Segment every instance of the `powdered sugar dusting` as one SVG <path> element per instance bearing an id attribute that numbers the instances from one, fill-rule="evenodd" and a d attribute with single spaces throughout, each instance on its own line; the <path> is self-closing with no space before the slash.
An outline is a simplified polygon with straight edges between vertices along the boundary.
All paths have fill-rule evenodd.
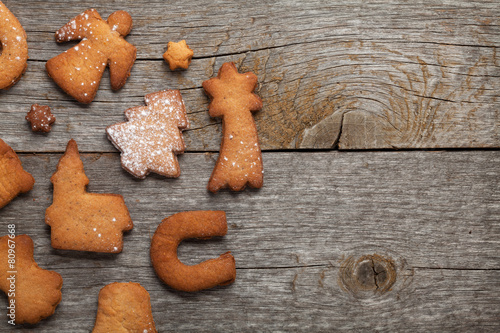
<path id="1" fill-rule="evenodd" d="M 212 98 L 211 105 L 220 105 L 224 106 L 217 109 L 217 114 L 223 115 L 223 138 L 218 160 L 211 176 L 208 187 L 210 191 L 215 192 L 224 187 L 228 187 L 232 190 L 238 191 L 244 188 L 247 184 L 258 189 L 263 186 L 263 167 L 256 126 L 252 114 L 253 110 L 243 104 L 227 102 L 221 103 L 221 100 L 258 100 L 261 104 L 259 97 L 253 94 L 257 81 L 256 76 L 252 73 L 240 74 L 233 63 L 224 63 L 221 68 L 216 78 L 203 82 L 204 89 Z M 241 84 L 242 80 L 248 81 L 249 85 Z M 233 89 L 219 89 L 227 85 Z"/>
<path id="2" fill-rule="evenodd" d="M 48 61 L 47 69 L 51 77 L 67 92 L 81 102 L 88 103 L 92 100 L 97 91 L 99 82 L 109 62 L 115 65 L 110 67 L 112 89 L 117 90 L 126 82 L 135 59 L 136 50 L 134 46 L 125 41 L 122 35 L 113 31 L 109 23 L 102 19 L 95 9 L 90 9 L 78 15 L 57 31 L 55 35 L 57 42 L 64 42 L 74 40 L 82 40 L 79 44 Z M 121 20 L 119 16 L 117 24 L 129 25 L 132 23 L 126 17 Z M 128 68 L 128 71 L 122 70 Z"/>
<path id="3" fill-rule="evenodd" d="M 169 177 L 179 177 L 180 171 L 175 154 L 184 153 L 185 146 L 181 131 L 189 127 L 186 111 L 180 92 L 176 90 L 167 90 L 150 94 L 145 97 L 146 106 L 132 108 L 125 111 L 128 122 L 112 125 L 107 128 L 108 137 L 121 152 L 121 161 L 124 168 L 138 178 L 145 178 L 150 171 Z"/>

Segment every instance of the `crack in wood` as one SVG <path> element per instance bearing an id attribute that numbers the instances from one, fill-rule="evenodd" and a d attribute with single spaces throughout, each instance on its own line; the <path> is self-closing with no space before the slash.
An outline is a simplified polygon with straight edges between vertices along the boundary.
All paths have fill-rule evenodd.
<path id="1" fill-rule="evenodd" d="M 199 130 L 201 130 L 208 127 L 220 125 L 221 124 L 220 120 L 219 122 L 209 123 L 211 124 L 206 124 L 206 125 L 194 128 L 190 128 L 183 131 L 185 132 L 191 132 Z"/>
<path id="2" fill-rule="evenodd" d="M 373 257 L 370 259 L 372 270 L 373 270 L 373 274 L 374 284 L 376 288 L 376 290 L 379 290 L 380 287 L 378 283 L 378 278 L 377 280 L 378 273 L 375 268 L 375 263 Z"/>

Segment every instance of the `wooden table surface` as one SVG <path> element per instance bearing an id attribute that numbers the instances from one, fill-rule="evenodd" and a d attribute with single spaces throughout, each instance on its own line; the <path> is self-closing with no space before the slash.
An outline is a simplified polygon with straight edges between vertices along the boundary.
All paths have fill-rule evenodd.
<path id="1" fill-rule="evenodd" d="M 437 332 L 498 332 L 500 328 L 500 55 L 500 2 L 494 1 L 227 1 L 167 1 L 3 0 L 27 31 L 30 56 L 26 73 L 12 89 L 0 92 L 0 137 L 18 153 L 25 169 L 36 178 L 35 188 L 0 210 L 0 234 L 7 234 L 7 225 L 15 222 L 17 234 L 29 234 L 35 242 L 35 259 L 42 268 L 58 271 L 64 279 L 62 300 L 54 315 L 36 325 L 16 327 L 17 332 L 91 332 L 96 315 L 98 290 L 114 281 L 137 281 L 150 292 L 154 319 L 159 332 L 329 332 L 335 330 Z M 50 229 L 44 222 L 45 209 L 53 202 L 50 179 L 70 137 L 78 142 L 91 192 L 123 194 L 135 227 L 124 236 L 124 251 L 118 255 L 55 250 L 50 247 Z M 107 70 L 95 100 L 89 105 L 79 104 L 59 89 L 46 74 L 45 62 L 76 44 L 54 42 L 54 31 L 88 8 L 96 8 L 103 18 L 120 8 L 132 14 L 134 27 L 126 40 L 137 47 L 137 59 L 125 87 L 111 92 Z M 241 71 L 252 71 L 260 78 L 257 92 L 265 105 L 255 116 L 263 153 L 265 176 L 263 189 L 211 194 L 205 189 L 220 145 L 221 122 L 208 116 L 208 100 L 200 84 L 215 75 L 223 62 L 234 61 Z M 174 180 L 153 175 L 137 181 L 121 168 L 119 153 L 106 138 L 104 127 L 124 120 L 123 110 L 143 104 L 144 94 L 166 89 L 181 89 L 192 128 L 183 133 L 188 149 L 179 159 L 183 175 Z M 194 293 L 176 292 L 157 279 L 149 258 L 150 239 L 161 220 L 177 212 L 202 209 L 225 210 L 230 228 L 226 237 L 209 241 L 185 241 L 179 249 L 179 258 L 190 265 L 231 250 L 236 259 L 237 277 L 233 285 Z M 185 39 L 196 54 L 188 70 L 171 72 L 162 57 L 168 42 Z M 58 119 L 49 135 L 32 133 L 24 117 L 33 103 L 49 105 Z M 12 331 L 5 315 L 0 322 L 1 332 Z M 5 308 L 8 299 L 2 298 L 0 307 Z"/>

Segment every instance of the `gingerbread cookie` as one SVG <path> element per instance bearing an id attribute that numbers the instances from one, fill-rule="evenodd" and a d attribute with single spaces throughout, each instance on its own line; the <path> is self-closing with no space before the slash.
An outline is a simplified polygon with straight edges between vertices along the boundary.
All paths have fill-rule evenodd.
<path id="1" fill-rule="evenodd" d="M 4 141 L 0 139 L 0 209 L 3 207 L 19 194 L 28 192 L 32 189 L 35 182 L 34 178 L 27 172 L 23 168 L 20 160 L 15 152 Z"/>
<path id="2" fill-rule="evenodd" d="M 185 146 L 181 131 L 189 127 L 186 111 L 182 97 L 178 90 L 167 90 L 146 95 L 145 100 L 146 106 L 134 107 L 125 111 L 125 116 L 129 121 L 108 126 L 106 130 L 109 140 L 122 152 L 121 159 L 123 168 L 136 177 L 144 179 L 151 171 L 167 177 L 179 177 L 180 169 L 176 155 L 184 152 Z"/>
<path id="3" fill-rule="evenodd" d="M 42 132 L 47 133 L 51 131 L 51 126 L 56 120 L 55 116 L 52 114 L 49 106 L 43 105 L 33 104 L 30 110 L 27 114 L 25 118 L 30 124 L 33 132 Z"/>
<path id="4" fill-rule="evenodd" d="M 167 51 L 163 55 L 164 60 L 169 64 L 170 70 L 174 70 L 178 68 L 187 69 L 191 62 L 192 58 L 194 54 L 193 50 L 190 49 L 185 40 L 181 40 L 180 42 L 169 42 L 167 46 Z"/>
<path id="5" fill-rule="evenodd" d="M 94 328 L 92 333 L 125 333 L 134 332 L 155 333 L 157 332 L 152 314 L 149 293 L 138 283 L 128 282 L 130 283 L 120 283 L 116 282 L 107 285 L 100 290 L 98 298 L 98 309 Z"/>
<path id="6" fill-rule="evenodd" d="M 215 192 L 222 188 L 229 188 L 234 191 L 243 190 L 247 184 L 254 188 L 261 188 L 263 184 L 263 166 L 256 125 L 250 111 L 256 111 L 262 109 L 262 100 L 254 93 L 257 83 L 257 76 L 250 72 L 242 74 L 239 73 L 234 63 L 224 63 L 218 73 L 217 77 L 203 82 L 203 88 L 211 99 L 209 107 L 209 114 L 213 117 L 222 117 L 223 127 L 223 136 L 220 151 L 217 162 L 209 181 L 208 190 Z"/>
<path id="7" fill-rule="evenodd" d="M 55 310 L 61 299 L 61 290 L 63 282 L 61 275 L 53 271 L 44 270 L 38 266 L 33 257 L 34 245 L 30 237 L 26 235 L 13 236 L 13 233 L 0 238 L 0 288 L 8 297 L 8 314 L 9 322 L 13 321 L 17 324 L 27 323 L 34 324 L 54 314 Z"/>
<path id="8" fill-rule="evenodd" d="M 107 21 L 103 20 L 95 9 L 90 9 L 76 17 L 56 32 L 55 36 L 57 42 L 65 42 L 75 40 L 82 40 L 78 45 L 51 59 L 45 64 L 49 76 L 67 93 L 82 103 L 89 103 L 95 98 L 104 69 L 109 65 L 111 86 L 113 90 L 118 90 L 125 84 L 136 58 L 136 48 L 132 45 L 125 41 L 124 37 L 129 33 L 132 27 L 132 18 L 126 11 L 116 11 L 109 16 Z"/>
<path id="9" fill-rule="evenodd" d="M 9 9 L 0 1 L 0 40 L 1 44 L 0 51 L 0 89 L 8 89 L 18 81 L 24 73 L 27 67 L 28 51 L 27 38 L 26 33 L 19 21 Z"/>
<path id="10" fill-rule="evenodd" d="M 56 171 L 51 178 L 54 188 L 52 205 L 46 209 L 45 221 L 51 228 L 51 243 L 53 248 L 57 249 L 115 253 L 121 252 L 123 247 L 123 231 L 131 230 L 133 226 L 129 213 L 122 196 L 117 194 L 101 194 L 85 192 L 89 181 L 84 172 L 83 164 L 80 158 L 77 145 L 74 140 L 70 140 L 65 153 L 60 160 Z"/>
<path id="11" fill-rule="evenodd" d="M 224 236 L 227 232 L 227 225 L 225 211 L 189 211 L 175 214 L 163 220 L 156 230 L 151 242 L 150 255 L 153 266 L 160 279 L 173 288 L 178 290 L 192 292 L 210 288 L 220 285 L 227 285 L 234 282 L 236 276 L 235 259 L 229 252 L 222 254 L 219 258 L 208 260 L 196 265 L 188 266 L 181 263 L 177 256 L 177 247 L 183 239 L 193 238 L 208 239 L 215 236 Z"/>

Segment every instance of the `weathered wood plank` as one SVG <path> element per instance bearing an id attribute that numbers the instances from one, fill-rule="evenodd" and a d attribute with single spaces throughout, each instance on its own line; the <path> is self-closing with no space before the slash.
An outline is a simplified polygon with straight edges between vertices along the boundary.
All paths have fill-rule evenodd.
<path id="1" fill-rule="evenodd" d="M 500 242 L 499 151 L 328 152 L 304 153 L 264 152 L 265 184 L 261 190 L 213 195 L 204 190 L 217 155 L 188 153 L 180 157 L 182 175 L 178 180 L 152 176 L 143 181 L 135 180 L 120 168 L 118 154 L 105 137 L 104 127 L 123 120 L 123 110 L 143 103 L 144 94 L 163 89 L 181 89 L 193 128 L 184 134 L 189 152 L 213 152 L 219 149 L 220 124 L 208 116 L 207 101 L 200 83 L 213 75 L 224 61 L 236 61 L 241 70 L 253 70 L 261 80 L 258 91 L 266 106 L 255 115 L 263 150 L 338 147 L 344 149 L 386 148 L 499 147 L 499 111 L 500 72 L 497 50 L 500 45 L 500 9 L 495 1 L 466 1 L 414 3 L 399 1 L 349 1 L 329 3 L 322 1 L 250 1 L 121 1 L 117 2 L 4 0 L 27 30 L 30 49 L 29 67 L 24 77 L 10 91 L 0 91 L 0 137 L 19 152 L 26 169 L 36 177 L 35 189 L 0 210 L 0 230 L 15 222 L 18 233 L 27 233 L 36 241 L 35 258 L 41 267 L 58 271 L 64 277 L 63 300 L 54 316 L 33 327 L 20 327 L 19 332 L 89 332 L 94 324 L 98 290 L 107 283 L 118 281 L 138 281 L 150 292 L 157 328 L 161 331 L 229 331 L 233 332 L 366 330 L 463 332 L 500 330 Z M 84 155 L 85 170 L 91 181 L 89 191 L 123 193 L 136 226 L 125 237 L 124 252 L 116 256 L 53 250 L 50 246 L 50 230 L 44 223 L 44 211 L 51 204 L 52 192 L 49 179 L 70 137 L 76 138 Z M 127 84 L 120 92 L 110 92 L 107 72 L 95 101 L 87 107 L 74 102 L 45 75 L 44 62 L 75 44 L 56 45 L 52 34 L 75 15 L 92 6 L 105 17 L 118 8 L 128 10 L 134 18 L 134 29 L 126 39 L 138 47 L 138 59 Z M 190 265 L 231 249 L 237 260 L 237 279 L 234 285 L 193 294 L 175 292 L 159 282 L 149 262 L 149 241 L 160 220 L 178 211 L 218 208 L 227 211 L 229 230 L 227 237 L 210 241 L 187 241 L 180 246 L 179 256 Z M 186 39 L 196 55 L 188 71 L 170 72 L 161 57 L 169 40 Z M 50 104 L 58 119 L 50 135 L 31 134 L 23 118 L 32 103 Z M 0 332 L 12 330 L 3 319 Z"/>
<path id="2" fill-rule="evenodd" d="M 50 230 L 44 223 L 44 213 L 52 198 L 49 179 L 61 154 L 20 154 L 24 167 L 33 174 L 37 182 L 31 192 L 16 199 L 0 211 L 0 228 L 15 222 L 19 233 L 28 233 L 36 243 L 35 257 L 41 267 L 59 271 L 64 277 L 63 300 L 54 316 L 33 328 L 38 332 L 70 331 L 87 332 L 93 327 L 98 289 L 112 281 L 138 281 L 151 293 L 154 315 L 159 331 L 331 331 L 335 329 L 438 331 L 494 331 L 500 329 L 500 241 L 499 152 L 495 151 L 409 151 L 405 152 L 362 152 L 264 153 L 265 183 L 263 189 L 238 193 L 223 192 L 213 195 L 205 189 L 216 155 L 191 153 L 179 157 L 183 175 L 176 180 L 152 176 L 143 181 L 135 180 L 120 168 L 118 154 L 83 154 L 83 160 L 91 191 L 123 194 L 134 221 L 134 229 L 125 236 L 124 252 L 116 256 L 53 250 L 50 246 Z M 176 212 L 196 209 L 221 209 L 227 212 L 229 227 L 228 236 L 212 241 L 192 241 L 181 244 L 180 259 L 192 264 L 230 250 L 237 259 L 237 281 L 231 286 L 193 294 L 175 292 L 161 283 L 150 266 L 148 253 L 151 236 L 162 219 Z M 376 254 L 393 259 L 397 279 L 390 291 L 356 294 L 345 291 L 338 282 L 339 271 L 348 258 Z M 0 321 L 0 331 L 9 331 L 7 321 Z"/>
<path id="3" fill-rule="evenodd" d="M 454 271 L 423 269 L 415 269 L 413 278 L 415 282 L 410 296 L 398 300 L 394 299 L 378 304 L 346 298 L 336 286 L 336 267 L 298 267 L 286 269 L 237 270 L 240 285 L 194 294 L 178 294 L 158 284 L 153 273 L 138 275 L 134 269 L 127 274 L 122 274 L 119 280 L 124 282 L 141 280 L 151 295 L 151 303 L 156 326 L 159 332 L 283 332 L 365 331 L 381 330 L 423 332 L 498 332 L 498 309 L 491 306 L 498 303 L 499 291 L 498 271 Z M 66 295 L 54 316 L 31 328 L 22 328 L 15 331 L 22 332 L 89 332 L 94 324 L 97 307 L 97 295 L 102 285 L 115 280 L 105 277 L 115 273 L 107 268 L 99 268 L 104 277 L 90 274 L 85 277 L 86 283 L 82 287 L 82 278 L 74 278 L 75 273 L 82 269 L 62 269 L 66 284 L 64 292 L 71 288 L 81 296 L 71 299 Z M 331 285 L 321 286 L 320 281 L 323 274 Z M 261 293 L 261 297 L 256 297 L 255 292 Z"/>
<path id="4" fill-rule="evenodd" d="M 15 141 L 14 148 L 19 151 L 62 151 L 69 136 L 80 140 L 85 151 L 114 151 L 102 132 L 105 126 L 123 119 L 122 114 L 127 107 L 140 105 L 145 94 L 161 89 L 177 88 L 183 91 L 195 129 L 186 134 L 188 151 L 217 151 L 220 138 L 220 126 L 207 115 L 207 98 L 202 91 L 201 82 L 214 75 L 224 61 L 236 61 L 242 70 L 253 70 L 261 82 L 258 92 L 264 101 L 264 109 L 255 115 L 263 149 L 314 148 L 339 147 L 343 149 L 384 148 L 500 147 L 500 128 L 498 92 L 500 88 L 500 70 L 497 52 L 500 42 L 500 9 L 495 1 L 455 1 L 447 4 L 432 2 L 425 5 L 398 1 L 371 2 L 349 1 L 338 3 L 281 1 L 273 4 L 264 1 L 240 2 L 186 1 L 181 4 L 165 2 L 124 1 L 113 5 L 91 1 L 5 1 L 6 5 L 14 11 L 28 32 L 30 59 L 26 75 L 11 91 L 1 92 L 0 134 L 4 140 Z M 75 103 L 51 82 L 44 70 L 45 61 L 73 45 L 56 45 L 52 34 L 71 18 L 89 7 L 95 7 L 105 17 L 118 8 L 130 11 L 134 19 L 134 29 L 126 39 L 138 47 L 138 60 L 125 87 L 115 94 L 109 90 L 109 81 L 105 78 L 95 101 L 89 107 Z M 28 106 L 34 102 L 50 104 L 59 117 L 53 133 L 45 138 L 29 134 L 22 118 Z M 170 73 L 161 57 L 168 40 L 186 39 L 196 53 L 189 71 Z"/>

